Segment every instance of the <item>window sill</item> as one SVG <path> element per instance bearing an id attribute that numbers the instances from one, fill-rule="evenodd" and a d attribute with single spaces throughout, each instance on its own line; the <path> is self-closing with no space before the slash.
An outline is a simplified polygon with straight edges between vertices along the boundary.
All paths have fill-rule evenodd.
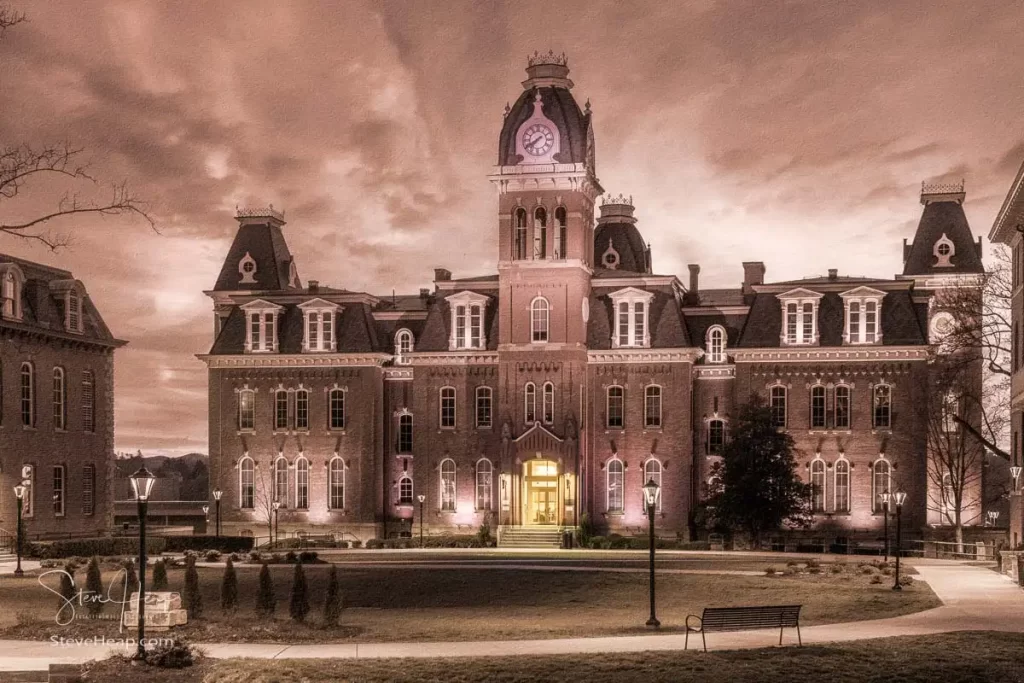
<path id="1" fill-rule="evenodd" d="M 411 503 L 397 503 L 394 507 L 401 509 L 409 509 L 409 510 L 413 509 L 414 505 Z"/>
<path id="2" fill-rule="evenodd" d="M 607 517 L 623 517 L 625 514 L 625 512 L 621 510 L 615 511 L 606 511 L 602 514 Z"/>
<path id="3" fill-rule="evenodd" d="M 414 454 L 410 452 L 399 452 L 395 454 L 395 457 L 402 458 L 413 458 Z"/>
<path id="4" fill-rule="evenodd" d="M 614 432 L 615 433 L 621 433 L 625 432 L 625 427 L 618 427 L 606 426 L 605 430 L 605 434 Z"/>
<path id="5" fill-rule="evenodd" d="M 257 430 L 253 429 L 250 429 L 246 430 L 238 430 L 236 431 L 236 435 L 249 434 L 255 434 Z"/>
<path id="6" fill-rule="evenodd" d="M 892 427 L 878 427 L 871 430 L 872 434 L 883 434 L 892 435 Z"/>
<path id="7" fill-rule="evenodd" d="M 33 426 L 26 425 L 22 425 L 22 430 L 25 431 L 37 431 L 37 428 Z"/>
<path id="8" fill-rule="evenodd" d="M 439 427 L 438 429 L 438 433 L 454 432 L 458 431 L 456 427 Z"/>
<path id="9" fill-rule="evenodd" d="M 476 425 L 476 429 L 479 430 L 489 430 L 493 429 L 492 425 Z"/>
<path id="10" fill-rule="evenodd" d="M 663 427 L 657 426 L 646 426 L 643 431 L 645 434 L 649 432 L 652 433 L 657 433 L 659 434 L 663 432 Z"/>

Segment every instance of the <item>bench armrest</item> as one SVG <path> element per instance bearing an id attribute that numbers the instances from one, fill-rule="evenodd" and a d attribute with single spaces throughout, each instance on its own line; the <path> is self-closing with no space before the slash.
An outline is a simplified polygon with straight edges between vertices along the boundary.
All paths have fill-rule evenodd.
<path id="1" fill-rule="evenodd" d="M 686 617 L 685 624 L 687 631 L 702 631 L 702 620 L 699 616 L 690 614 Z M 691 625 L 691 619 L 697 619 L 698 625 L 696 628 Z"/>

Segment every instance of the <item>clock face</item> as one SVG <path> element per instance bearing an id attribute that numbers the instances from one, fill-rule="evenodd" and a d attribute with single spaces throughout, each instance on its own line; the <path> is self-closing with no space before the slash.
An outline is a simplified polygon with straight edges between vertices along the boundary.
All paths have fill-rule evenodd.
<path id="1" fill-rule="evenodd" d="M 538 123 L 528 126 L 522 133 L 522 145 L 525 151 L 534 156 L 541 156 L 548 153 L 552 149 L 554 141 L 554 135 L 550 128 L 543 124 Z"/>

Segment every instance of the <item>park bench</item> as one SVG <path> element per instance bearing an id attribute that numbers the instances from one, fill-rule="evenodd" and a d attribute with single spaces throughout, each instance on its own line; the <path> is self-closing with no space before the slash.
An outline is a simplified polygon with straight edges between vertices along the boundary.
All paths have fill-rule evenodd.
<path id="1" fill-rule="evenodd" d="M 686 636 L 684 640 L 684 649 L 688 648 L 689 632 L 697 632 L 701 634 L 705 653 L 707 650 L 705 633 L 710 632 L 744 631 L 779 627 L 780 631 L 779 644 L 782 645 L 783 629 L 787 627 L 796 627 L 798 636 L 798 642 L 802 646 L 799 624 L 799 616 L 801 605 L 782 605 L 776 606 L 728 607 L 713 607 L 705 608 L 701 616 L 688 615 L 686 619 Z M 699 625 L 693 626 L 691 620 L 697 620 Z"/>

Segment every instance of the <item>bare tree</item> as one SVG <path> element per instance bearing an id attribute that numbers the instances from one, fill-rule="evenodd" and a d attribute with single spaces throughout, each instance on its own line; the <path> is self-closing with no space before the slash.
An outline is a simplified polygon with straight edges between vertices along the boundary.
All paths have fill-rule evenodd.
<path id="1" fill-rule="evenodd" d="M 268 539 L 273 539 L 273 533 L 275 490 L 273 479 L 274 473 L 271 468 L 258 468 L 254 469 L 254 509 L 259 521 L 267 523 L 268 529 Z"/>
<path id="2" fill-rule="evenodd" d="M 98 185 L 98 180 L 89 172 L 83 149 L 66 142 L 62 144 L 33 145 L 26 143 L 0 146 L 0 234 L 7 234 L 27 241 L 40 243 L 55 251 L 71 242 L 69 233 L 55 231 L 53 221 L 71 216 L 91 214 L 108 215 L 133 215 L 143 218 L 155 230 L 155 222 L 147 211 L 146 204 L 123 183 L 113 185 L 102 198 L 81 197 L 77 192 L 68 192 L 49 210 L 34 216 L 9 219 L 4 216 L 12 200 L 16 199 L 21 189 L 28 183 L 50 179 L 61 179 Z M 0 38 L 8 29 L 27 20 L 25 16 L 5 5 L 0 5 Z"/>

